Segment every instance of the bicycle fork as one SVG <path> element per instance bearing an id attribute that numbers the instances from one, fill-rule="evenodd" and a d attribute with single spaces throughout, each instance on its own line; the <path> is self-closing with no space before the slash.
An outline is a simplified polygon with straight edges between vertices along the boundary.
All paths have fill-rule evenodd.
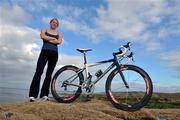
<path id="1" fill-rule="evenodd" d="M 119 73 L 126 88 L 129 88 L 129 86 L 125 79 L 125 78 L 121 70 L 121 68 L 118 62 L 116 65 L 118 69 L 118 73 Z"/>

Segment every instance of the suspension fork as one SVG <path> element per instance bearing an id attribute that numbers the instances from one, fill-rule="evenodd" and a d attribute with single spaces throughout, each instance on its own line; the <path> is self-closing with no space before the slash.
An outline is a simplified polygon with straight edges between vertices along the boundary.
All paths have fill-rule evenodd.
<path id="1" fill-rule="evenodd" d="M 115 63 L 118 70 L 118 72 L 120 75 L 122 79 L 122 81 L 123 81 L 126 88 L 129 88 L 129 86 L 125 79 L 125 78 L 121 70 L 121 68 L 117 60 L 116 63 Z"/>

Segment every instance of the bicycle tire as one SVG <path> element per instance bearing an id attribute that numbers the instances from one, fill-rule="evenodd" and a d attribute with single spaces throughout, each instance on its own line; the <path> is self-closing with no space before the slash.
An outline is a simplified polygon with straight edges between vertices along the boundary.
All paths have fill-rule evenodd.
<path id="1" fill-rule="evenodd" d="M 136 111 L 140 109 L 146 105 L 149 101 L 152 95 L 153 91 L 153 87 L 151 79 L 147 73 L 141 68 L 134 65 L 121 65 L 119 70 L 117 69 L 119 68 L 114 69 L 110 74 L 107 79 L 105 89 L 106 87 L 106 94 L 108 98 L 114 106 L 116 108 L 126 111 Z M 125 72 L 133 72 L 131 73 L 136 74 L 140 77 L 142 77 L 142 81 L 144 82 L 145 88 L 145 93 L 139 91 L 139 93 L 137 92 L 132 91 L 128 93 L 123 92 L 112 92 L 113 86 L 112 88 L 113 79 L 119 72 L 120 69 L 120 71 Z M 128 94 L 136 94 L 134 95 L 143 94 L 145 95 L 140 95 L 143 97 L 136 103 L 131 104 L 133 105 L 126 104 L 128 103 L 123 103 L 123 101 L 129 100 L 131 103 L 134 100 L 136 100 L 138 97 L 134 99 L 131 100 L 130 98 L 128 99 L 127 98 Z M 120 95 L 120 93 L 124 96 L 126 95 L 126 98 L 122 98 Z M 133 85 L 134 84 L 135 86 L 135 83 L 131 84 Z M 127 79 L 127 77 L 124 78 Z M 115 78 L 114 82 L 116 80 Z M 118 85 L 117 83 L 116 87 Z M 132 86 L 128 86 L 130 87 Z M 121 87 L 120 89 L 122 89 Z M 131 88 L 127 88 L 129 89 Z M 121 101 L 120 99 L 121 97 Z"/>
<path id="2" fill-rule="evenodd" d="M 53 78 L 51 82 L 51 92 L 52 94 L 56 101 L 57 100 L 59 102 L 66 103 L 70 103 L 74 101 L 78 98 L 81 93 L 82 92 L 81 87 L 77 87 L 77 91 L 76 89 L 75 93 L 71 94 L 73 95 L 66 98 L 59 95 L 62 95 L 63 93 L 58 94 L 60 93 L 56 92 L 61 89 L 63 85 L 57 85 L 58 84 L 57 82 L 57 78 L 58 80 L 60 79 L 59 83 L 60 82 L 63 81 L 63 78 L 58 78 L 62 76 L 60 75 L 64 73 L 64 72 L 71 71 L 75 73 L 77 73 L 79 70 L 79 68 L 75 66 L 71 65 L 67 65 L 63 67 L 58 70 L 53 77 Z M 79 82 L 79 86 L 80 84 L 81 86 L 84 79 L 84 78 L 82 73 L 78 73 L 77 81 Z M 56 89 L 56 85 L 58 86 L 61 88 L 57 89 Z M 69 87 L 68 84 L 67 86 Z"/>

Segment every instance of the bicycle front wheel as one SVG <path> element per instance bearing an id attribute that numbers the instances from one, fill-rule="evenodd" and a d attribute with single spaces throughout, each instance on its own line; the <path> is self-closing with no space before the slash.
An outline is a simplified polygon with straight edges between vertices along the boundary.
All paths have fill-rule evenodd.
<path id="1" fill-rule="evenodd" d="M 129 111 L 134 111 L 138 110 L 147 104 L 150 99 L 152 95 L 153 88 L 152 86 L 152 82 L 148 74 L 142 69 L 136 66 L 132 65 L 123 65 L 119 68 L 121 69 L 116 69 L 111 72 L 111 73 L 108 77 L 106 83 L 106 94 L 108 98 L 115 107 L 122 110 Z M 128 87 L 126 86 L 125 85 L 122 79 L 122 77 L 119 73 L 120 71 L 123 73 L 125 80 L 127 83 Z"/>
<path id="2" fill-rule="evenodd" d="M 81 86 L 84 79 L 83 75 L 82 73 L 78 73 L 79 70 L 80 69 L 75 66 L 71 65 L 67 65 L 58 70 L 55 74 L 52 80 L 51 85 L 51 91 L 54 98 L 59 102 L 67 103 L 71 103 L 72 102 L 78 98 L 82 91 L 80 86 Z"/>

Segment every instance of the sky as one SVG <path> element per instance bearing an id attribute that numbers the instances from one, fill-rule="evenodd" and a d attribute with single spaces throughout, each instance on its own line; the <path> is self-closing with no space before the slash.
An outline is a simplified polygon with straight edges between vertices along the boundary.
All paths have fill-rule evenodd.
<path id="1" fill-rule="evenodd" d="M 117 52 L 119 47 L 129 41 L 132 42 L 132 50 L 134 53 L 135 62 L 130 63 L 138 66 L 144 69 L 150 76 L 153 82 L 154 90 L 156 92 L 180 92 L 180 30 L 180 0 L 100 0 L 0 0 L 0 88 L 16 88 L 29 89 L 30 84 L 36 68 L 36 64 L 42 45 L 42 41 L 39 35 L 41 29 L 49 29 L 49 20 L 54 17 L 59 19 L 60 25 L 57 30 L 63 34 L 64 38 L 62 45 L 58 46 L 59 58 L 55 71 L 64 65 L 70 64 L 74 64 L 82 67 L 83 61 L 82 55 L 76 51 L 76 48 L 91 48 L 94 50 L 88 53 L 88 62 L 95 62 L 112 58 L 112 52 Z M 104 84 L 98 84 L 99 89 L 104 90 Z M 45 68 L 44 73 L 47 72 Z M 106 81 L 104 79 L 101 83 Z"/>

